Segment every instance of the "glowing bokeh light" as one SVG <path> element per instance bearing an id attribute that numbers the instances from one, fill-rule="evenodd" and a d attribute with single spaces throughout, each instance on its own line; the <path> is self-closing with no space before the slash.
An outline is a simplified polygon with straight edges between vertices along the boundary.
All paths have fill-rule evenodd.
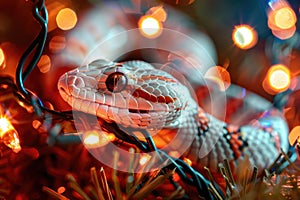
<path id="1" fill-rule="evenodd" d="M 108 144 L 109 140 L 105 134 L 105 133 L 92 130 L 85 133 L 83 137 L 83 141 L 86 146 L 90 148 L 94 148 L 104 146 L 107 144 Z"/>
<path id="2" fill-rule="evenodd" d="M 11 124 L 7 118 L 3 117 L 1 117 L 0 120 L 0 137 L 2 137 L 4 133 L 12 129 L 13 129 Z"/>
<path id="3" fill-rule="evenodd" d="M 300 126 L 297 126 L 293 128 L 290 132 L 289 137 L 289 142 L 291 146 L 292 144 L 292 147 L 295 143 L 296 142 L 300 142 Z"/>
<path id="4" fill-rule="evenodd" d="M 184 158 L 184 162 L 188 164 L 190 166 L 192 166 L 192 161 L 188 158 Z"/>
<path id="5" fill-rule="evenodd" d="M 69 30 L 75 27 L 75 26 L 77 22 L 77 16 L 75 12 L 72 9 L 68 8 L 64 8 L 59 11 L 56 17 L 56 22 L 58 27 L 63 30 Z"/>
<path id="6" fill-rule="evenodd" d="M 147 11 L 146 15 L 151 16 L 161 22 L 165 22 L 167 18 L 167 13 L 163 7 L 164 6 L 155 6 L 157 7 L 153 7 L 148 10 L 150 11 Z"/>
<path id="7" fill-rule="evenodd" d="M 289 88 L 291 80 L 290 76 L 290 72 L 288 68 L 285 66 L 281 64 L 276 64 L 278 65 L 274 65 L 268 70 L 267 77 L 268 85 L 271 87 L 269 88 L 275 92 L 280 92 L 284 91 Z"/>
<path id="8" fill-rule="evenodd" d="M 215 66 L 208 69 L 204 76 L 205 78 L 210 80 L 214 82 L 218 85 L 220 90 L 224 91 L 230 86 L 231 82 L 231 80 L 229 72 L 223 67 L 219 66 Z"/>
<path id="9" fill-rule="evenodd" d="M 141 157 L 139 161 L 139 164 L 143 166 L 144 165 L 149 161 L 150 157 L 149 155 L 145 155 Z"/>
<path id="10" fill-rule="evenodd" d="M 1 142 L 3 142 L 6 146 L 10 148 L 16 153 L 18 153 L 21 149 L 19 137 L 17 132 L 9 120 L 5 117 L 0 117 L 0 136 Z"/>
<path id="11" fill-rule="evenodd" d="M 283 40 L 290 38 L 294 35 L 296 31 L 296 27 L 297 17 L 294 11 L 288 3 L 287 1 L 283 0 L 280 0 L 276 1 L 270 1 L 269 5 L 270 7 L 269 11 L 268 12 L 268 27 L 272 30 L 272 34 L 276 37 Z"/>
<path id="12" fill-rule="evenodd" d="M 297 18 L 292 8 L 288 7 L 283 7 L 283 8 L 276 10 L 274 14 L 274 22 L 277 27 L 283 29 L 288 29 L 294 26 L 297 20 Z"/>
<path id="13" fill-rule="evenodd" d="M 141 17 L 138 24 L 139 26 L 140 31 L 142 35 L 148 38 L 155 38 L 159 36 L 161 34 L 162 30 L 162 25 L 160 21 L 159 21 L 155 18 L 151 16 L 146 15 Z"/>
<path id="14" fill-rule="evenodd" d="M 2 48 L 0 48 L 0 66 L 2 66 L 5 60 L 5 59 L 4 50 L 3 52 Z"/>
<path id="15" fill-rule="evenodd" d="M 66 46 L 66 38 L 63 36 L 55 36 L 50 40 L 49 45 L 49 50 L 54 53 L 57 53 L 63 50 Z"/>
<path id="16" fill-rule="evenodd" d="M 49 56 L 47 55 L 42 55 L 37 65 L 41 73 L 45 73 L 49 72 L 49 71 L 51 67 L 51 60 Z"/>
<path id="17" fill-rule="evenodd" d="M 60 195 L 61 194 L 65 192 L 66 190 L 67 189 L 63 186 L 62 186 L 58 188 L 57 191 Z"/>
<path id="18" fill-rule="evenodd" d="M 257 33 L 255 30 L 255 29 L 248 25 L 238 25 L 240 26 L 235 26 L 235 27 L 232 34 L 232 38 L 236 46 L 242 49 L 248 49 L 253 47 L 257 42 Z"/>
<path id="19" fill-rule="evenodd" d="M 276 37 L 282 40 L 288 39 L 292 37 L 295 33 L 296 31 L 296 27 L 295 25 L 289 29 L 281 30 L 272 30 L 272 34 Z"/>

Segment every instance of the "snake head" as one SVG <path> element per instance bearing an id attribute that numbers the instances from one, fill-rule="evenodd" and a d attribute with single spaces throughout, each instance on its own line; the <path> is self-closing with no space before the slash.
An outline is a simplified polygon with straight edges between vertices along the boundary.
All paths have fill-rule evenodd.
<path id="1" fill-rule="evenodd" d="M 117 63 L 104 60 L 96 60 L 87 65 L 75 69 L 66 73 L 60 77 L 58 84 L 58 88 L 62 98 L 72 106 L 76 110 L 95 115 L 105 120 L 119 123 L 125 126 L 130 126 L 136 128 L 141 128 L 154 129 L 169 126 L 179 117 L 187 105 L 189 99 L 191 98 L 188 89 L 172 76 L 166 72 L 155 68 L 151 64 L 141 61 L 132 61 Z"/>

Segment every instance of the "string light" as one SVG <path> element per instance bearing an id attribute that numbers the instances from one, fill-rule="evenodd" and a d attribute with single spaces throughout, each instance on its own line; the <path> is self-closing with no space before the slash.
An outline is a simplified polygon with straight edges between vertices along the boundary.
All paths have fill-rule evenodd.
<path id="1" fill-rule="evenodd" d="M 75 12 L 72 9 L 68 8 L 64 8 L 59 11 L 56 17 L 56 22 L 58 27 L 63 30 L 69 30 L 75 27 L 75 26 L 77 22 L 77 16 Z"/>
<path id="2" fill-rule="evenodd" d="M 218 84 L 220 90 L 224 91 L 230 86 L 231 82 L 230 74 L 229 73 L 224 67 L 220 66 L 216 66 L 208 69 L 204 76 L 205 78 L 210 80 Z"/>
<path id="3" fill-rule="evenodd" d="M 0 136 L 1 140 L 4 144 L 10 148 L 16 153 L 18 153 L 21 149 L 18 133 L 10 122 L 6 117 L 0 117 Z"/>
<path id="4" fill-rule="evenodd" d="M 139 163 L 142 167 L 144 165 L 149 161 L 150 157 L 149 155 L 144 155 L 140 158 Z"/>
<path id="5" fill-rule="evenodd" d="M 154 17 L 152 16 L 146 15 L 141 17 L 138 23 L 140 31 L 142 35 L 148 38 L 155 38 L 159 36 L 161 34 L 162 30 L 162 23 Z"/>
<path id="6" fill-rule="evenodd" d="M 51 60 L 49 56 L 47 55 L 42 55 L 37 65 L 41 73 L 46 73 L 50 70 L 51 66 Z"/>
<path id="7" fill-rule="evenodd" d="M 282 40 L 288 39 L 292 37 L 295 34 L 296 30 L 296 26 L 291 27 L 290 29 L 280 30 L 282 29 L 276 30 L 272 30 L 272 34 L 278 38 Z"/>
<path id="8" fill-rule="evenodd" d="M 0 48 L 0 66 L 2 66 L 4 64 L 5 58 L 4 52 L 2 48 Z"/>
<path id="9" fill-rule="evenodd" d="M 290 145 L 294 146 L 293 145 L 296 143 L 294 142 L 298 142 L 300 145 L 300 126 L 297 126 L 293 128 L 290 132 L 289 137 L 289 141 Z"/>
<path id="10" fill-rule="evenodd" d="M 83 141 L 86 146 L 86 147 L 91 148 L 95 148 L 104 146 L 108 144 L 110 140 L 108 138 L 104 132 L 101 132 L 94 130 L 90 131 L 87 131 L 83 136 Z"/>
<path id="11" fill-rule="evenodd" d="M 153 7 L 149 9 L 146 13 L 146 15 L 150 16 L 156 19 L 161 22 L 165 22 L 167 18 L 167 13 L 163 7 L 164 6 L 155 6 L 157 7 Z"/>
<path id="12" fill-rule="evenodd" d="M 55 36 L 50 40 L 49 45 L 49 50 L 53 53 L 57 53 L 63 50 L 66 46 L 66 38 L 63 36 Z"/>
<path id="13" fill-rule="evenodd" d="M 296 27 L 297 17 L 294 11 L 288 3 L 284 0 L 278 0 L 276 1 L 270 1 L 269 4 L 270 9 L 268 11 L 268 26 L 272 31 L 273 35 L 280 39 L 287 39 L 293 36 L 296 30 Z"/>
<path id="14" fill-rule="evenodd" d="M 65 192 L 66 190 L 67 189 L 63 186 L 62 186 L 58 188 L 57 191 L 60 195 L 61 194 Z"/>
<path id="15" fill-rule="evenodd" d="M 291 83 L 290 71 L 285 65 L 279 64 L 275 64 L 277 65 L 274 65 L 269 69 L 265 78 L 263 82 L 263 86 L 264 90 L 270 94 L 274 95 L 280 92 L 282 92 L 289 88 L 289 87 Z"/>
<path id="16" fill-rule="evenodd" d="M 257 42 L 257 33 L 255 30 L 255 29 L 248 25 L 238 25 L 240 26 L 235 26 L 235 27 L 232 34 L 232 38 L 236 46 L 242 49 L 248 49 L 254 47 Z"/>
<path id="17" fill-rule="evenodd" d="M 192 161 L 188 158 L 184 158 L 183 161 L 185 162 L 190 166 L 192 166 Z"/>
<path id="18" fill-rule="evenodd" d="M 285 66 L 280 64 L 276 65 L 275 65 L 270 68 L 267 75 L 268 76 L 268 80 L 272 89 L 278 92 L 286 90 L 289 87 L 290 83 L 290 73 L 289 69 Z"/>

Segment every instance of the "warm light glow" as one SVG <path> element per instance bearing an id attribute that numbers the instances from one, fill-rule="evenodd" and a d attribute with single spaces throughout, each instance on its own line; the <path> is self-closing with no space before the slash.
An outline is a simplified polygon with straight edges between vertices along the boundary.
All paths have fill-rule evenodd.
<path id="1" fill-rule="evenodd" d="M 51 61 L 49 56 L 47 55 L 42 55 L 37 65 L 41 73 L 46 73 L 50 70 L 51 66 Z"/>
<path id="2" fill-rule="evenodd" d="M 61 194 L 65 192 L 66 190 L 67 189 L 63 186 L 62 186 L 57 189 L 57 193 Z"/>
<path id="3" fill-rule="evenodd" d="M 192 161 L 188 158 L 184 158 L 183 161 L 185 162 L 190 166 L 192 166 Z"/>
<path id="4" fill-rule="evenodd" d="M 288 29 L 295 25 L 295 24 L 297 20 L 296 16 L 292 8 L 288 7 L 283 7 L 283 8 L 276 10 L 274 16 L 274 21 L 276 26 L 282 29 Z"/>
<path id="5" fill-rule="evenodd" d="M 210 80 L 218 84 L 220 90 L 224 91 L 230 86 L 231 82 L 231 80 L 229 72 L 223 67 L 219 66 L 215 66 L 208 69 L 204 76 L 205 78 Z"/>
<path id="6" fill-rule="evenodd" d="M 63 36 L 55 36 L 50 40 L 49 45 L 49 50 L 54 53 L 57 53 L 63 50 L 66 46 L 66 38 Z"/>
<path id="7" fill-rule="evenodd" d="M 272 34 L 276 37 L 282 40 L 288 39 L 292 37 L 295 33 L 296 31 L 296 27 L 295 25 L 289 29 L 281 30 L 282 29 L 278 30 L 272 30 Z"/>
<path id="8" fill-rule="evenodd" d="M 273 35 L 282 40 L 290 38 L 294 35 L 296 31 L 296 27 L 297 17 L 295 13 L 287 1 L 283 0 L 279 0 L 275 1 L 270 1 L 269 5 L 270 7 L 269 11 L 268 12 L 268 26 L 272 31 Z"/>
<path id="9" fill-rule="evenodd" d="M 116 140 L 116 136 L 112 133 L 111 133 L 107 135 L 107 137 L 109 140 L 109 141 L 113 142 L 112 141 Z"/>
<path id="10" fill-rule="evenodd" d="M 175 158 L 179 158 L 181 156 L 179 152 L 177 151 L 171 151 L 167 154 L 170 154 L 168 155 Z"/>
<path id="11" fill-rule="evenodd" d="M 68 8 L 64 8 L 59 11 L 56 17 L 56 22 L 58 27 L 63 30 L 68 30 L 73 29 L 77 22 L 77 16 L 75 12 L 72 9 Z"/>
<path id="12" fill-rule="evenodd" d="M 3 51 L 1 47 L 0 50 L 0 66 L 2 66 L 5 60 L 5 56 Z"/>
<path id="13" fill-rule="evenodd" d="M 150 157 L 149 155 L 144 155 L 140 158 L 139 163 L 139 164 L 143 166 L 144 165 L 149 161 Z"/>
<path id="14" fill-rule="evenodd" d="M 4 133 L 10 130 L 13 130 L 14 129 L 8 119 L 4 117 L 1 117 L 0 120 L 0 137 L 2 137 Z"/>
<path id="15" fill-rule="evenodd" d="M 152 16 L 153 17 L 159 21 L 162 22 L 166 21 L 167 17 L 167 14 L 164 8 L 162 7 L 164 6 L 155 6 L 157 7 L 153 7 L 148 10 L 150 11 L 147 11 L 146 15 Z"/>
<path id="16" fill-rule="evenodd" d="M 84 134 L 83 139 L 84 144 L 89 148 L 95 148 L 99 147 L 104 146 L 107 144 L 108 144 L 109 140 L 104 132 L 101 132 L 94 130 L 90 131 L 89 131 Z"/>
<path id="17" fill-rule="evenodd" d="M 7 146 L 12 149 L 15 153 L 17 153 L 21 150 L 19 138 L 17 131 L 15 129 L 8 119 L 5 117 L 1 117 L 0 120 L 0 134 L 1 142 L 2 142 Z"/>
<path id="18" fill-rule="evenodd" d="M 248 49 L 254 46 L 257 42 L 257 32 L 251 26 L 247 25 L 238 25 L 240 26 L 235 26 L 235 27 L 232 34 L 232 38 L 236 46 L 242 49 Z"/>
<path id="19" fill-rule="evenodd" d="M 141 17 L 138 24 L 139 24 L 140 32 L 146 37 L 150 38 L 154 38 L 158 37 L 161 33 L 162 29 L 162 25 L 160 21 L 159 21 L 155 18 L 151 16 L 146 15 L 142 17 Z"/>
<path id="20" fill-rule="evenodd" d="M 279 64 L 272 66 L 269 70 L 267 74 L 267 79 L 272 90 L 276 92 L 280 92 L 285 90 L 288 89 L 288 88 L 290 84 L 290 73 L 289 69 L 286 66 Z"/>
<path id="21" fill-rule="evenodd" d="M 297 127 L 294 127 L 291 131 L 289 135 L 289 142 L 291 146 L 292 144 L 292 146 L 297 142 L 299 142 L 300 136 L 300 126 L 295 126 Z"/>
<path id="22" fill-rule="evenodd" d="M 41 122 L 37 120 L 33 120 L 32 123 L 33 128 L 37 129 L 43 124 Z"/>

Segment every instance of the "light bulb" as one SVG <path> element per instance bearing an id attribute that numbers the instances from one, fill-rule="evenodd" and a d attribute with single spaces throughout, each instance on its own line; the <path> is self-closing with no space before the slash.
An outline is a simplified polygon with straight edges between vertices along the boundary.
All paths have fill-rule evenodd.
<path id="1" fill-rule="evenodd" d="M 83 141 L 86 147 L 89 148 L 96 148 L 101 147 L 107 145 L 110 141 L 110 140 L 106 134 L 102 131 L 92 130 L 84 133 L 83 137 Z"/>
<path id="2" fill-rule="evenodd" d="M 0 138 L 3 143 L 10 148 L 16 153 L 18 153 L 21 149 L 19 137 L 17 132 L 13 126 L 10 122 L 6 117 L 1 117 L 0 120 Z"/>

